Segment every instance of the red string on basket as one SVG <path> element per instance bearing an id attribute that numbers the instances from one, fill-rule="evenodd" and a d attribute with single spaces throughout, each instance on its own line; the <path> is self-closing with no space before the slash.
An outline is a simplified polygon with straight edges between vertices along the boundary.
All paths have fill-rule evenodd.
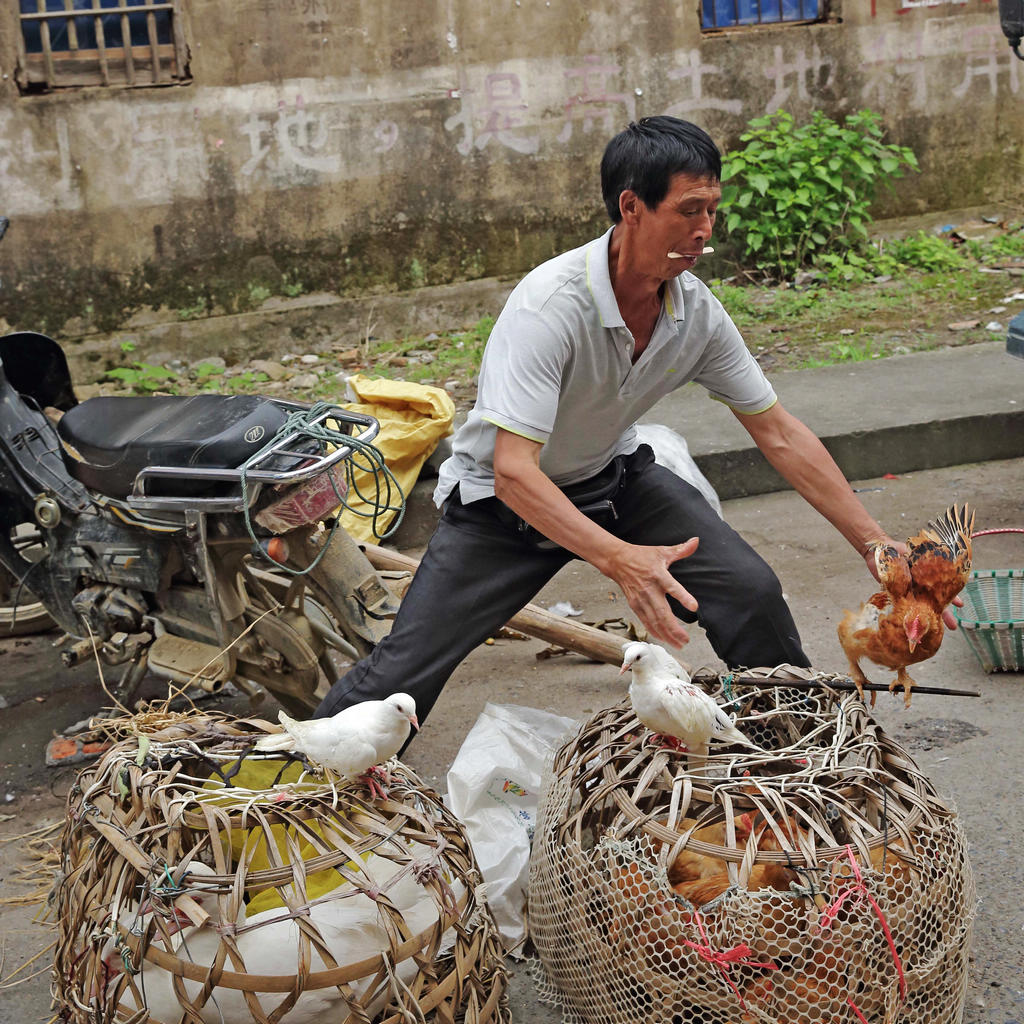
<path id="1" fill-rule="evenodd" d="M 865 886 L 858 864 L 853 854 L 851 846 L 847 844 L 846 851 L 856 881 L 847 886 L 837 897 L 835 901 L 822 914 L 821 926 L 822 930 L 830 925 L 847 899 L 852 896 L 867 900 L 879 920 L 897 970 L 901 1000 L 905 1000 L 907 993 L 905 976 L 897 950 L 885 917 L 877 903 Z"/>
<path id="2" fill-rule="evenodd" d="M 850 1007 L 857 1018 L 863 1024 L 870 1024 L 859 1010 L 851 998 L 847 998 L 847 1002 Z"/>
<path id="3" fill-rule="evenodd" d="M 715 951 L 708 943 L 707 935 L 700 914 L 695 910 L 692 916 L 696 922 L 704 944 L 697 943 L 684 939 L 682 943 L 696 951 L 701 958 L 718 967 L 725 980 L 735 993 L 741 1006 L 746 1010 L 746 1005 L 738 988 L 729 972 L 731 966 L 736 965 L 775 970 L 780 968 L 773 962 L 756 962 L 749 959 L 753 952 L 745 942 L 725 951 Z"/>

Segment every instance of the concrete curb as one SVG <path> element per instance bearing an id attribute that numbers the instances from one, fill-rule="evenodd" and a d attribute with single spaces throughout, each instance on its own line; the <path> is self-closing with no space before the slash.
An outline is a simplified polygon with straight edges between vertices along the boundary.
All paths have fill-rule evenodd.
<path id="1" fill-rule="evenodd" d="M 886 473 L 900 474 L 964 464 L 1024 457 L 1024 406 L 1018 412 L 961 417 L 902 426 L 858 430 L 847 434 L 821 438 L 824 444 L 848 480 L 860 480 L 882 476 Z M 755 446 L 741 449 L 695 456 L 695 461 L 723 500 L 783 490 L 789 486 L 767 462 Z"/>
<path id="2" fill-rule="evenodd" d="M 855 480 L 977 462 L 1024 456 L 1024 362 L 1008 354 L 1004 340 L 984 344 L 935 350 L 863 362 L 773 374 L 770 379 L 784 407 L 808 425 L 822 440 L 848 479 Z M 761 456 L 735 416 L 709 412 L 704 391 L 692 385 L 665 398 L 651 414 L 686 437 L 695 460 L 723 500 L 785 489 L 787 485 Z"/>

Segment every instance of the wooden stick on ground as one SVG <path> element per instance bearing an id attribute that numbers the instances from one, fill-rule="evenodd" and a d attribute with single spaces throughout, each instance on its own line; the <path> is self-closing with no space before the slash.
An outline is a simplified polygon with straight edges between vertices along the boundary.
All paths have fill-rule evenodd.
<path id="1" fill-rule="evenodd" d="M 533 604 L 528 604 L 507 623 L 509 627 L 533 637 L 568 649 L 594 660 L 618 666 L 622 664 L 624 638 L 553 613 Z M 388 571 L 401 570 L 415 573 L 420 561 L 409 556 L 371 544 L 360 544 L 375 569 Z"/>

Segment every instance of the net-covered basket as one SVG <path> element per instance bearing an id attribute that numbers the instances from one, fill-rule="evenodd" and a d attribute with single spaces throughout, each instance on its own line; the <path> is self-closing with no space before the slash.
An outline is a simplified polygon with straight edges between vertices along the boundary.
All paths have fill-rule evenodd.
<path id="1" fill-rule="evenodd" d="M 985 672 L 999 671 L 1024 671 L 1024 569 L 997 569 L 993 570 L 974 570 L 961 594 L 964 603 L 963 607 L 954 609 L 962 634 Z M 976 532 L 973 537 L 1004 533 L 1024 534 L 1024 529 L 994 529 Z"/>
<path id="2" fill-rule="evenodd" d="M 480 877 L 462 827 L 409 768 L 393 761 L 386 799 L 373 799 L 362 782 L 336 786 L 307 776 L 296 761 L 251 756 L 253 743 L 263 733 L 250 723 L 196 715 L 117 742 L 96 765 L 81 773 L 69 797 L 56 897 L 59 926 L 52 987 L 63 1020 L 93 1024 L 292 1022 L 507 1022 L 506 974 L 498 931 L 480 895 Z"/>
<path id="3" fill-rule="evenodd" d="M 561 1004 L 566 1020 L 591 1024 L 855 1024 L 952 1024 L 961 1020 L 975 891 L 962 828 L 905 751 L 879 728 L 856 696 L 832 690 L 731 686 L 725 688 L 740 729 L 764 751 L 714 746 L 707 761 L 688 766 L 688 756 L 655 744 L 625 701 L 593 716 L 559 752 L 538 816 L 530 876 L 530 926 L 551 998 Z"/>

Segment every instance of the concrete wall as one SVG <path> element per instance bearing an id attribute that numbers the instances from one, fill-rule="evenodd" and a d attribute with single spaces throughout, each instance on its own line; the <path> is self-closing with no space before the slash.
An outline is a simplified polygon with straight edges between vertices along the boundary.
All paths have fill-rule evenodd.
<path id="1" fill-rule="evenodd" d="M 93 88 L 21 96 L 15 84 L 17 0 L 0 0 L 0 209 L 14 224 L 0 251 L 0 317 L 14 325 L 60 332 L 66 319 L 107 329 L 144 303 L 204 311 L 245 309 L 248 296 L 287 281 L 347 295 L 514 273 L 604 228 L 596 169 L 605 140 L 633 117 L 668 112 L 702 123 L 723 147 L 734 143 L 749 119 L 783 106 L 801 120 L 820 107 L 834 117 L 867 106 L 883 112 L 889 140 L 913 147 L 924 170 L 878 198 L 879 216 L 965 206 L 1017 189 L 1024 118 L 1019 65 L 1000 32 L 995 0 L 831 0 L 829 18 L 821 24 L 750 28 L 701 36 L 697 1 L 604 0 L 588 5 L 557 0 L 182 0 L 192 83 L 162 88 Z"/>

